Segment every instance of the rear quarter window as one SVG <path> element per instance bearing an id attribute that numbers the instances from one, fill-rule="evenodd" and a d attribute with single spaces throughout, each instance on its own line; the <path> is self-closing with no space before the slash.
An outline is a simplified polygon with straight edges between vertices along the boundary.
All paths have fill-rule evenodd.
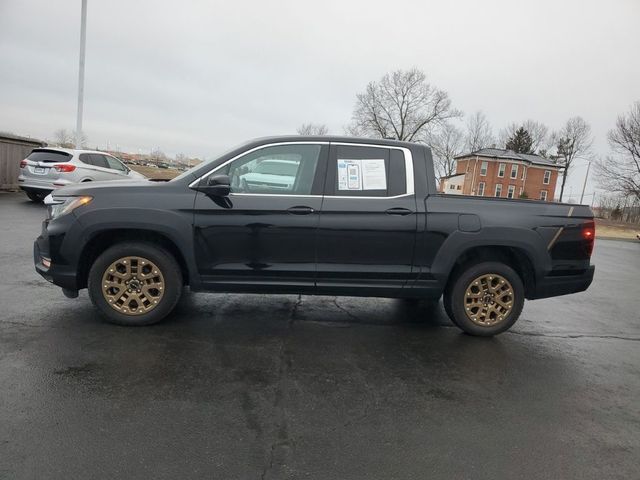
<path id="1" fill-rule="evenodd" d="M 57 151 L 51 150 L 33 150 L 26 159 L 37 162 L 50 163 L 54 163 L 67 162 L 71 160 L 72 156 L 71 154 L 64 152 Z"/>

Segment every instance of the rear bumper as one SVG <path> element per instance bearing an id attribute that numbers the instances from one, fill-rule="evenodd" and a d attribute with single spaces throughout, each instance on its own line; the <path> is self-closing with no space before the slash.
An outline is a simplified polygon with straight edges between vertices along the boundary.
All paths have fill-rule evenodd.
<path id="1" fill-rule="evenodd" d="M 595 266 L 591 265 L 587 270 L 580 274 L 576 275 L 550 276 L 543 277 L 536 285 L 535 291 L 527 298 L 534 299 L 546 298 L 585 291 L 589 287 L 593 280 L 595 270 Z"/>
<path id="2" fill-rule="evenodd" d="M 18 178 L 18 183 L 21 189 L 26 190 L 48 190 L 50 191 L 60 187 L 54 185 L 54 180 L 52 179 L 36 178 L 32 175 L 28 175 L 20 174 Z M 57 178 L 55 181 L 57 182 Z"/>

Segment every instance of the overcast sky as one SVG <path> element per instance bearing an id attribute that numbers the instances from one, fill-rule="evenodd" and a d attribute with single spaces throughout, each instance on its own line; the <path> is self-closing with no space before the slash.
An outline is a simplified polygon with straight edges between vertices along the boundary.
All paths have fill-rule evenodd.
<path id="1" fill-rule="evenodd" d="M 145 152 L 158 147 L 167 152 L 210 158 L 227 147 L 257 136 L 293 133 L 302 122 L 327 123 L 331 133 L 341 134 L 350 119 L 356 93 L 389 70 L 417 67 L 425 71 L 431 83 L 449 92 L 454 106 L 469 114 L 481 108 L 497 131 L 509 122 L 531 118 L 558 129 L 570 116 L 581 115 L 592 125 L 598 154 L 607 154 L 606 134 L 619 114 L 640 98 L 640 0 L 586 0 L 348 1 L 232 1 L 88 0 L 88 19 L 84 127 L 90 145 Z M 51 139 L 56 128 L 75 128 L 80 15 L 80 0 L 0 0 L 0 131 Z M 570 175 L 574 198 L 580 188 L 585 167 L 576 168 Z"/>

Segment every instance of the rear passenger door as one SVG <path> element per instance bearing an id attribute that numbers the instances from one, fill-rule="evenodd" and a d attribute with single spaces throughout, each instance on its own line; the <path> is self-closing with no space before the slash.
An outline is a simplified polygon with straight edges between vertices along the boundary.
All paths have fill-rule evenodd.
<path id="1" fill-rule="evenodd" d="M 88 153 L 81 153 L 80 158 L 81 162 L 88 166 L 84 167 L 86 175 L 83 177 L 90 177 L 92 180 L 97 181 L 112 180 L 114 176 L 109 168 L 109 165 L 105 156 L 100 154 Z"/>
<path id="2" fill-rule="evenodd" d="M 409 149 L 382 146 L 332 143 L 326 177 L 323 203 L 320 215 L 317 248 L 317 275 L 316 282 L 318 293 L 331 294 L 339 291 L 344 294 L 392 296 L 398 294 L 404 285 L 416 275 L 412 268 L 417 226 L 417 210 L 413 179 L 413 161 Z"/>
<path id="3" fill-rule="evenodd" d="M 95 154 L 91 154 L 92 164 L 96 167 L 96 171 L 98 172 L 100 177 L 99 180 L 113 180 L 121 178 L 121 175 L 115 170 L 111 168 L 109 161 L 109 157 L 105 155 L 101 154 Z"/>

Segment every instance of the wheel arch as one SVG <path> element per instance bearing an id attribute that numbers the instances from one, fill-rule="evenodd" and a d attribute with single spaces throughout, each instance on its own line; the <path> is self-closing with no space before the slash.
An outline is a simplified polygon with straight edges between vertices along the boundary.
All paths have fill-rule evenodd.
<path id="1" fill-rule="evenodd" d="M 133 242 L 150 243 L 157 245 L 165 249 L 174 256 L 180 267 L 185 285 L 190 284 L 190 274 L 188 265 L 184 256 L 177 244 L 170 236 L 162 232 L 147 229 L 135 228 L 115 228 L 98 231 L 94 233 L 88 242 L 83 247 L 79 255 L 78 284 L 78 288 L 87 288 L 89 271 L 96 258 L 107 248 L 118 243 L 129 241 Z"/>
<path id="2" fill-rule="evenodd" d="M 523 247 L 496 244 L 486 244 L 469 247 L 456 256 L 447 276 L 445 286 L 445 291 L 450 287 L 453 282 L 462 271 L 471 265 L 483 262 L 492 261 L 503 263 L 514 269 L 521 279 L 525 288 L 525 297 L 529 297 L 535 289 L 536 279 L 534 264 L 530 254 Z"/>

